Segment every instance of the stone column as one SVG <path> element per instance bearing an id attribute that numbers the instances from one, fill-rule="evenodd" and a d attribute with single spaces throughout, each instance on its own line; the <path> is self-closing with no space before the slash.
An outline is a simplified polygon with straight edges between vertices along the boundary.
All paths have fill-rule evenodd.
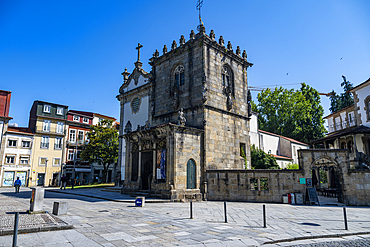
<path id="1" fill-rule="evenodd" d="M 153 144 L 153 177 L 152 182 L 157 182 L 156 177 L 156 142 L 154 139 Z"/>
<path id="2" fill-rule="evenodd" d="M 139 142 L 139 149 L 138 164 L 138 178 L 137 182 L 138 181 L 139 188 L 140 190 L 142 186 L 141 179 L 141 154 L 142 146 L 143 142 Z"/>

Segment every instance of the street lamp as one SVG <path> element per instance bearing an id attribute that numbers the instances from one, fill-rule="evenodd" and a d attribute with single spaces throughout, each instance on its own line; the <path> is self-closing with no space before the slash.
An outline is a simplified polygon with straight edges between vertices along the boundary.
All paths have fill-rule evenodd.
<path id="1" fill-rule="evenodd" d="M 48 159 L 46 159 L 45 162 L 45 170 L 44 181 L 44 185 L 42 186 L 46 187 L 46 182 L 47 168 Z"/>

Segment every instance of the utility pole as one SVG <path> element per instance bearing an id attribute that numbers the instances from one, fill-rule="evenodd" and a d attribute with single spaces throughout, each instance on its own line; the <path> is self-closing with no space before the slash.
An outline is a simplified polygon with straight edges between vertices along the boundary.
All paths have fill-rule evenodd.
<path id="1" fill-rule="evenodd" d="M 46 187 L 46 182 L 47 168 L 48 159 L 46 159 L 45 164 L 45 169 L 44 182 L 44 187 Z"/>

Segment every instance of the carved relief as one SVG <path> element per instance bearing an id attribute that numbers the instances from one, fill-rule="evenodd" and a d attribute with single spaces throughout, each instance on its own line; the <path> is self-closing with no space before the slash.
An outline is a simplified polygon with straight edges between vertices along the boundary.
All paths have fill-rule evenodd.
<path id="1" fill-rule="evenodd" d="M 183 109 L 182 107 L 179 112 L 178 110 L 179 117 L 178 118 L 178 125 L 183 126 L 185 126 L 186 121 L 186 117 L 185 119 Z"/>
<path id="2" fill-rule="evenodd" d="M 132 132 L 132 125 L 130 121 L 128 121 L 124 129 L 124 132 L 127 133 Z"/>

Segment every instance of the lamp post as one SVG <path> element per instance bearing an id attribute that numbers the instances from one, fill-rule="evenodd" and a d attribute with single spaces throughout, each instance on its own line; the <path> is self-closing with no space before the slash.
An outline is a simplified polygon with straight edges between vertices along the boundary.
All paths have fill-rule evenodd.
<path id="1" fill-rule="evenodd" d="M 46 159 L 45 162 L 45 170 L 44 181 L 44 185 L 42 186 L 46 187 L 46 182 L 47 168 L 48 159 Z"/>

